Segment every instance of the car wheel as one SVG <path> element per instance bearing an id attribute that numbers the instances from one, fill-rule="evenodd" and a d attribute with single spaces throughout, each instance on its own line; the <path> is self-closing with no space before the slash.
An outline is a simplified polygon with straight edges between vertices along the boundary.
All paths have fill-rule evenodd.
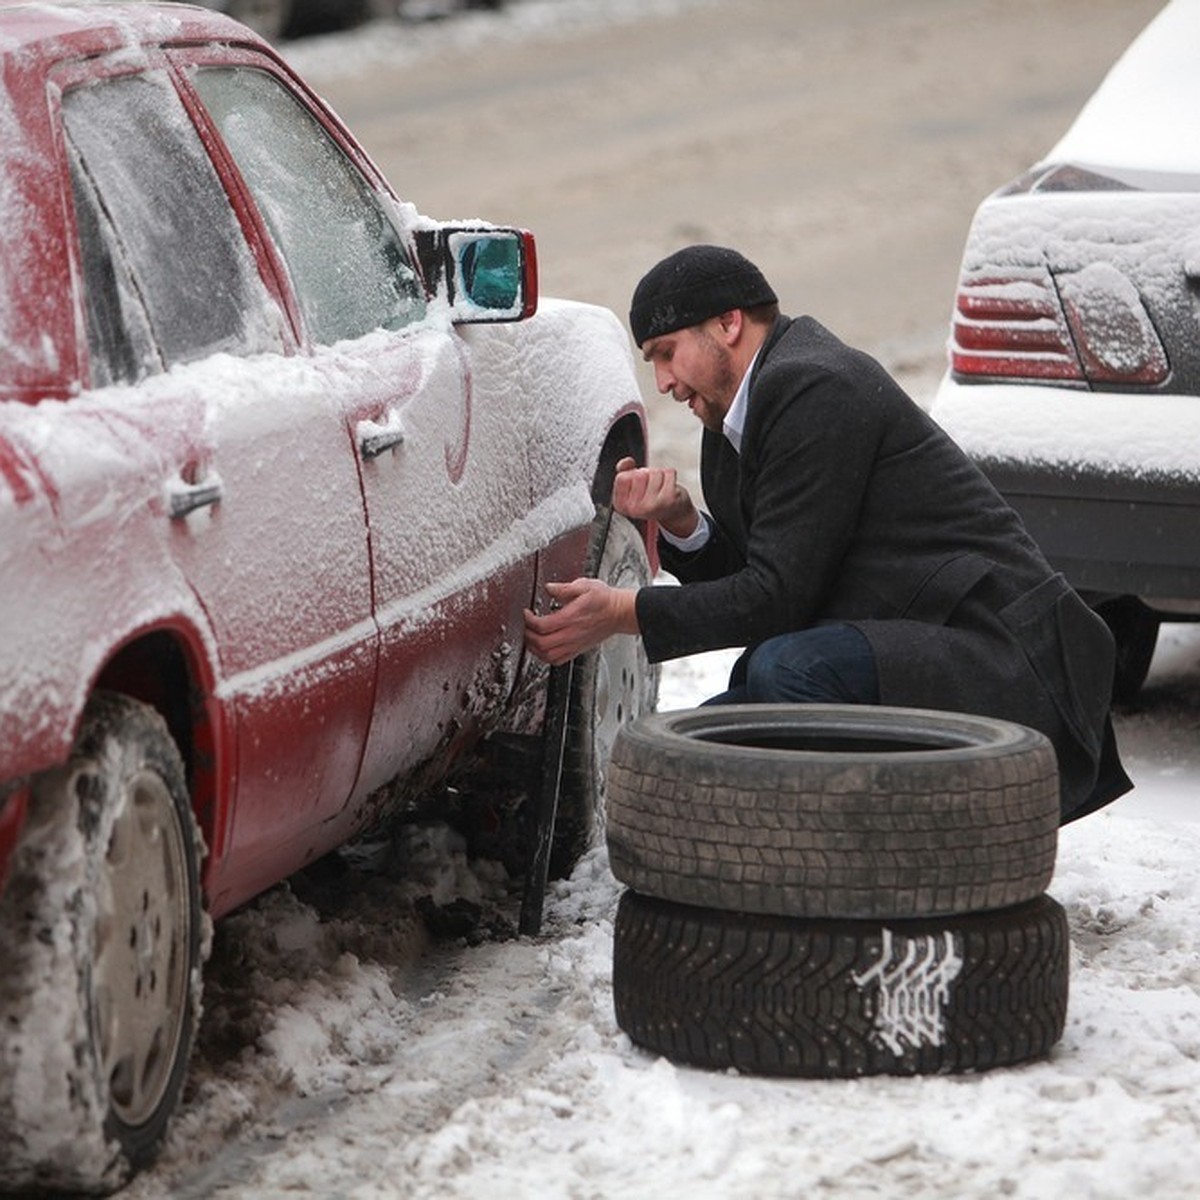
<path id="1" fill-rule="evenodd" d="M 617 878 L 642 894 L 707 907 L 794 917 L 909 918 L 1001 908 L 1028 901 L 1043 892 L 1054 870 L 1059 816 L 1059 789 L 1055 753 L 1044 735 L 1020 725 L 971 715 L 868 706 L 730 705 L 652 715 L 620 730 L 608 777 L 607 833 L 611 868 Z"/>
<path id="2" fill-rule="evenodd" d="M 1115 661 L 1113 687 L 1113 700 L 1118 703 L 1132 703 L 1144 683 L 1154 655 L 1160 624 L 1159 618 L 1147 605 L 1134 596 L 1122 596 L 1099 604 L 1096 609 L 1112 633 L 1115 643 Z"/>
<path id="3" fill-rule="evenodd" d="M 0 908 L 0 1013 L 5 1037 L 0 1050 L 0 1185 L 92 1192 L 115 1188 L 155 1156 L 182 1087 L 196 1022 L 202 953 L 199 846 L 178 750 L 156 712 L 124 696 L 99 692 L 89 704 L 69 762 L 35 781 L 27 825 Z"/>
<path id="4" fill-rule="evenodd" d="M 1044 1056 L 1063 1034 L 1068 994 L 1069 940 L 1065 911 L 1047 895 L 1007 910 L 918 921 L 874 922 L 808 921 L 691 907 L 627 892 L 621 897 L 614 929 L 613 991 L 617 1023 L 637 1045 L 680 1064 L 777 1076 L 841 1078 L 873 1074 L 925 1074 L 983 1070 Z"/>
<path id="5" fill-rule="evenodd" d="M 228 0 L 223 9 L 230 16 L 244 24 L 268 41 L 274 41 L 281 37 L 290 19 L 293 6 L 292 0 Z"/>
<path id="6" fill-rule="evenodd" d="M 562 780 L 549 873 L 556 878 L 566 877 L 601 831 L 604 814 L 605 775 L 619 729 L 633 719 L 653 711 L 657 698 L 659 671 L 657 665 L 649 663 L 641 639 L 630 634 L 608 638 L 600 647 L 577 660 L 572 673 Z M 621 514 L 611 514 L 596 576 L 613 587 L 636 588 L 650 584 L 651 572 L 643 540 L 636 526 Z M 593 529 L 594 542 L 605 534 L 605 521 L 598 517 Z"/>

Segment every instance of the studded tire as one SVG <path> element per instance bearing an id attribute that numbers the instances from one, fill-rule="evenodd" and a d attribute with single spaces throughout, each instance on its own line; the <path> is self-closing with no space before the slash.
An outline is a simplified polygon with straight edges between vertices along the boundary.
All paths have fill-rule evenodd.
<path id="1" fill-rule="evenodd" d="M 907 1075 L 980 1071 L 1043 1057 L 1062 1035 L 1067 1005 L 1069 944 L 1066 912 L 1048 895 L 1000 912 L 908 921 L 800 920 L 687 906 L 626 892 L 622 895 L 615 924 L 613 986 L 617 1023 L 637 1045 L 681 1065 L 775 1076 L 841 1078 L 877 1074 Z"/>

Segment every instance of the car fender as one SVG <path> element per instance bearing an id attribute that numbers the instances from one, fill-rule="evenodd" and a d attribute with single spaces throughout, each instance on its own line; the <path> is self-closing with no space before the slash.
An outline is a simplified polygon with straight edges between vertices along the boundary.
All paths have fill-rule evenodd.
<path id="1" fill-rule="evenodd" d="M 477 407 L 499 407 L 523 426 L 531 495 L 525 533 L 528 545 L 539 554 L 537 585 L 529 603 L 536 608 L 547 580 L 568 580 L 583 573 L 597 504 L 609 501 L 614 463 L 625 453 L 644 458 L 647 441 L 645 411 L 636 379 L 630 337 L 612 311 L 582 302 L 542 298 L 537 315 L 519 324 L 472 327 L 463 331 L 480 385 Z M 545 666 L 526 654 L 503 727 L 516 732 L 533 732 L 540 728 L 545 697 Z M 657 562 L 650 530 L 644 530 L 652 568 Z"/>
<path id="2" fill-rule="evenodd" d="M 7 583 L 0 593 L 0 624 L 22 635 L 0 643 L 0 783 L 32 774 L 66 759 L 89 691 L 112 655 L 148 629 L 171 629 L 191 646 L 192 657 L 210 664 L 216 660 L 205 614 L 167 550 L 167 497 L 153 481 L 163 478 L 152 443 L 140 437 L 127 409 L 124 421 L 116 418 L 103 399 L 80 398 L 67 404 L 49 401 L 35 407 L 13 402 L 0 406 L 0 437 L 10 469 L 0 476 L 0 575 Z"/>
<path id="3" fill-rule="evenodd" d="M 534 318 L 514 325 L 469 328 L 462 333 L 471 349 L 478 388 L 477 404 L 506 406 L 525 427 L 531 490 L 530 511 L 545 511 L 547 542 L 590 524 L 593 513 L 591 490 L 609 434 L 624 418 L 638 422 L 645 445 L 645 415 L 636 379 L 629 336 L 612 311 L 591 304 L 543 297 Z"/>

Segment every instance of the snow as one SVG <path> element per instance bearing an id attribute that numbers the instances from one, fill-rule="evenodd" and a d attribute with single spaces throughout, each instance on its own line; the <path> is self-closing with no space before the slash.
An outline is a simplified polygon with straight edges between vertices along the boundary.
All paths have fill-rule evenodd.
<path id="1" fill-rule="evenodd" d="M 1125 393 L 1106 394 L 1026 385 L 989 384 L 985 387 L 960 386 L 946 376 L 934 402 L 932 414 L 967 453 L 1003 460 L 1050 464 L 1063 469 L 1087 468 L 1142 477 L 1163 475 L 1195 480 L 1198 471 L 1196 449 L 1200 442 L 1200 409 L 1193 395 L 1136 396 Z M 1047 422 L 1047 410 L 1053 412 L 1053 422 Z"/>
<path id="2" fill-rule="evenodd" d="M 972 223 L 963 257 L 963 278 L 1010 272 L 1018 278 L 1004 286 L 988 284 L 988 294 L 1037 305 L 1050 281 L 1044 271 L 1035 283 L 1032 264 L 1045 263 L 1053 270 L 1055 286 L 1080 317 L 1092 352 L 1109 368 L 1126 369 L 1165 365 L 1165 353 L 1141 298 L 1164 320 L 1190 306 L 1180 261 L 1193 259 L 1200 200 L 1193 194 L 1152 195 L 1133 191 L 995 196 L 982 203 Z M 1036 384 L 960 383 L 945 373 L 933 402 L 931 414 L 968 453 L 989 458 L 1049 464 L 1067 470 L 1082 468 L 1142 477 L 1166 476 L 1193 482 L 1198 474 L 1196 448 L 1200 441 L 1200 408 L 1192 395 L 1140 391 L 1096 392 Z M 1038 323 L 1069 338 L 1061 316 Z"/>
<path id="3" fill-rule="evenodd" d="M 1122 739 L 1138 789 L 1132 796 L 1063 830 L 1051 894 L 1066 907 L 1072 931 L 1071 996 L 1065 1035 L 1048 1060 L 979 1075 L 822 1081 L 768 1079 L 680 1067 L 637 1049 L 616 1025 L 611 999 L 612 921 L 620 890 L 599 847 L 550 892 L 542 937 L 507 940 L 520 894 L 494 863 L 469 863 L 456 836 L 443 826 L 415 827 L 406 841 L 363 850 L 343 877 L 279 887 L 221 925 L 207 981 L 207 1011 L 191 1087 L 159 1166 L 125 1190 L 131 1200 L 161 1195 L 254 1198 L 299 1194 L 369 1199 L 497 1196 L 761 1198 L 819 1195 L 927 1198 L 1197 1196 L 1195 1136 L 1200 1128 L 1200 822 L 1195 704 L 1153 720 L 1162 743 L 1147 746 L 1136 714 L 1122 720 Z M 666 666 L 661 707 L 687 707 L 721 689 L 733 654 L 724 650 Z M 1199 631 L 1168 626 L 1147 688 L 1193 696 L 1200 676 Z M 468 936 L 432 942 L 413 910 L 422 895 L 445 908 L 460 898 L 483 906 L 485 922 Z"/>

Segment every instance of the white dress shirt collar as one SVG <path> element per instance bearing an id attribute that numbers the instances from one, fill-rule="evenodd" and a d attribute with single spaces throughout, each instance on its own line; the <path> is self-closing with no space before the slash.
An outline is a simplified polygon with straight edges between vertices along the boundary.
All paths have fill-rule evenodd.
<path id="1" fill-rule="evenodd" d="M 740 383 L 723 423 L 723 434 L 737 452 L 740 452 L 748 405 L 749 382 L 761 350 L 761 346 L 751 361 Z"/>

